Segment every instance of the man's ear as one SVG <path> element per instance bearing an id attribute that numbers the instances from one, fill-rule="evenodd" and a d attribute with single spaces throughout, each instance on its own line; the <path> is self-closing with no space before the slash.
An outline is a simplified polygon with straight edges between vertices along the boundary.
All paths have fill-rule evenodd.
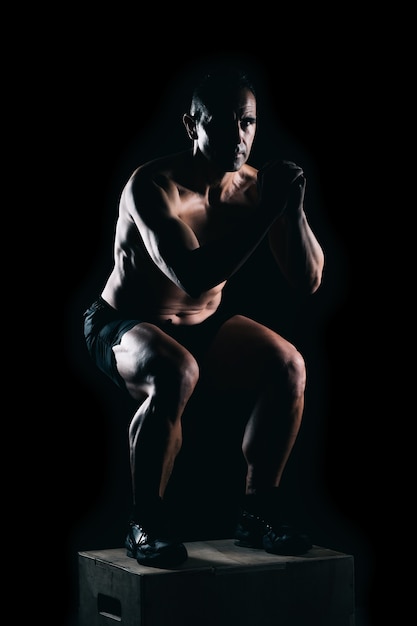
<path id="1" fill-rule="evenodd" d="M 193 140 L 197 140 L 196 123 L 194 119 L 191 115 L 187 114 L 183 114 L 183 122 L 187 131 L 188 136 Z"/>

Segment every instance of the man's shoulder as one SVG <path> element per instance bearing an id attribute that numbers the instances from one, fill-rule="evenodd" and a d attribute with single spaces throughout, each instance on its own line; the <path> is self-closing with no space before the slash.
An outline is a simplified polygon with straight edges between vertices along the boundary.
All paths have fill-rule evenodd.
<path id="1" fill-rule="evenodd" d="M 145 179 L 152 178 L 156 175 L 162 175 L 168 177 L 168 178 L 172 176 L 172 172 L 182 163 L 189 153 L 189 151 L 184 151 L 155 158 L 139 165 L 133 173 L 132 177 Z"/>
<path id="2" fill-rule="evenodd" d="M 257 177 L 258 169 L 253 166 L 248 164 L 249 163 L 245 163 L 239 171 L 239 172 L 243 179 L 247 181 L 248 182 L 253 182 L 257 180 Z"/>
<path id="3" fill-rule="evenodd" d="M 236 174 L 235 182 L 238 189 L 246 194 L 252 195 L 252 193 L 256 192 L 257 184 L 257 176 L 258 170 L 254 167 L 245 163 L 240 170 Z"/>
<path id="4" fill-rule="evenodd" d="M 143 190 L 147 188 L 152 187 L 155 183 L 159 186 L 165 189 L 176 186 L 175 181 L 177 176 L 177 172 L 181 169 L 181 165 L 186 157 L 186 153 L 182 152 L 156 158 L 141 164 L 134 170 L 126 184 L 127 189 L 132 188 L 138 190 Z"/>

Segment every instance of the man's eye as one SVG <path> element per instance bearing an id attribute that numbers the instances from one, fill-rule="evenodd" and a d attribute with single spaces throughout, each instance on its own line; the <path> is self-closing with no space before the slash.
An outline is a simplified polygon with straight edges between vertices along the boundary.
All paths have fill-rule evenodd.
<path id="1" fill-rule="evenodd" d="M 254 118 L 246 118 L 242 120 L 241 123 L 242 128 L 247 128 L 256 123 L 256 119 Z"/>

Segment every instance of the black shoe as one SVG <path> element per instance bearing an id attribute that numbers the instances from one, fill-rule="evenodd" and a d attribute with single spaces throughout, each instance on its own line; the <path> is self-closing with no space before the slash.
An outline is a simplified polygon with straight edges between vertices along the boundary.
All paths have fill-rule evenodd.
<path id="1" fill-rule="evenodd" d="M 138 524 L 134 522 L 130 522 L 130 528 L 125 543 L 128 557 L 135 558 L 139 564 L 149 566 L 164 568 L 174 567 L 179 565 L 185 561 L 188 557 L 187 550 L 183 544 L 173 539 L 165 538 L 157 538 L 150 535 Z"/>
<path id="2" fill-rule="evenodd" d="M 236 527 L 234 539 L 235 545 L 243 547 L 262 549 L 263 547 L 263 538 L 268 530 L 268 526 L 265 521 L 261 518 L 244 510 L 241 514 Z"/>
<path id="3" fill-rule="evenodd" d="M 302 533 L 286 524 L 282 524 L 270 529 L 263 537 L 263 546 L 266 552 L 279 555 L 294 556 L 305 554 L 312 548 L 312 544 L 308 536 L 304 533 Z"/>
<path id="4" fill-rule="evenodd" d="M 313 546 L 307 535 L 296 530 L 287 524 L 270 524 L 260 517 L 246 511 L 242 511 L 241 515 L 236 528 L 234 542 L 237 546 L 261 549 L 264 548 L 266 552 L 279 555 L 294 556 L 306 553 Z"/>

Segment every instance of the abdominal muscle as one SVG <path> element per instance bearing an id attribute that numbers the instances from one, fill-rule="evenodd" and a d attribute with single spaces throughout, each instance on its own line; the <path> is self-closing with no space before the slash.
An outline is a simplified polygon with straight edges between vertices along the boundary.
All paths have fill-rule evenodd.
<path id="1" fill-rule="evenodd" d="M 205 293 L 198 299 L 193 299 L 188 296 L 178 289 L 179 293 L 179 298 L 174 298 L 164 299 L 159 305 L 155 312 L 157 321 L 169 321 L 173 324 L 182 325 L 192 325 L 201 323 L 216 311 L 220 305 L 222 294 L 221 288 L 217 288 Z"/>
<path id="2" fill-rule="evenodd" d="M 102 298 L 112 307 L 122 313 L 124 317 L 135 318 L 145 321 L 159 323 L 168 321 L 178 325 L 192 325 L 201 323 L 213 314 L 219 307 L 222 297 L 222 291 L 226 281 L 204 293 L 198 298 L 192 298 L 162 274 L 155 280 L 155 276 L 136 276 L 134 281 L 119 276 L 116 268 L 114 268 L 101 294 Z"/>

